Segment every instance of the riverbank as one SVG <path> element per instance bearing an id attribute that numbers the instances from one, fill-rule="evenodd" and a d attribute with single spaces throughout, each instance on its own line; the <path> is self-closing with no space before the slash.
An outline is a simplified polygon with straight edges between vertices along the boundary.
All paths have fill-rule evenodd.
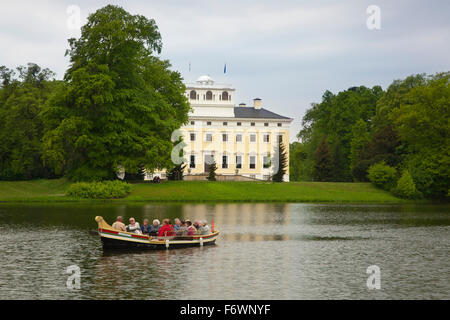
<path id="1" fill-rule="evenodd" d="M 133 184 L 131 192 L 126 198 L 110 200 L 89 200 L 72 198 L 64 195 L 71 183 L 65 179 L 56 179 L 54 180 L 15 181 L 0 181 L 0 202 L 79 202 L 92 201 L 171 202 L 324 202 L 361 203 L 397 203 L 412 202 L 395 197 L 388 192 L 375 188 L 369 183 L 312 182 L 296 182 L 282 183 L 260 182 L 219 182 L 197 181 L 171 181 L 158 184 L 146 183 Z"/>

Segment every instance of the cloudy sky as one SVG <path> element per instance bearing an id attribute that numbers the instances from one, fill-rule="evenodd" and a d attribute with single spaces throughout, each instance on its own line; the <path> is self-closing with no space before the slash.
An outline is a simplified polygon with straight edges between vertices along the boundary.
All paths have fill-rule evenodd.
<path id="1" fill-rule="evenodd" d="M 79 30 L 72 27 L 73 11 L 69 8 L 73 5 L 80 9 L 81 25 L 85 22 L 88 14 L 108 4 L 116 4 L 133 14 L 139 14 L 155 19 L 162 35 L 163 45 L 162 58 L 170 60 L 174 70 L 179 70 L 186 81 L 193 81 L 203 74 L 208 74 L 217 81 L 231 83 L 236 87 L 236 103 L 244 102 L 250 105 L 254 97 L 261 97 L 264 107 L 280 114 L 294 118 L 291 142 L 301 126 L 302 115 L 312 102 L 320 102 L 324 90 L 335 92 L 359 85 L 371 86 L 380 85 L 385 88 L 395 79 L 401 79 L 411 74 L 450 71 L 450 1 L 360 0 L 324 1 L 320 0 L 300 1 L 280 0 L 276 1 L 212 0 L 82 1 L 42 1 L 0 0 L 0 64 L 11 68 L 33 62 L 57 72 L 57 78 L 61 80 L 69 60 L 64 56 L 68 38 L 79 36 Z M 376 5 L 380 10 L 380 29 L 369 29 L 366 22 L 373 14 L 366 9 L 371 5 Z M 227 74 L 223 73 L 224 62 L 227 64 Z"/>

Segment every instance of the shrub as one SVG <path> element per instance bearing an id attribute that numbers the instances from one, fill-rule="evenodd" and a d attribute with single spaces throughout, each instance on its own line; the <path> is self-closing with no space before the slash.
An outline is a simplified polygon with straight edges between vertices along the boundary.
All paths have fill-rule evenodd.
<path id="1" fill-rule="evenodd" d="M 92 182 L 81 182 L 72 184 L 67 191 L 67 195 L 78 198 L 103 199 L 122 198 L 128 195 L 131 189 L 131 185 L 125 182 L 116 180 L 114 181 Z"/>
<path id="2" fill-rule="evenodd" d="M 417 193 L 415 184 L 411 175 L 409 171 L 405 170 L 402 175 L 400 179 L 398 180 L 396 188 L 393 189 L 393 193 L 398 197 L 412 199 L 418 197 L 418 193 Z"/>
<path id="3" fill-rule="evenodd" d="M 371 182 L 376 186 L 385 190 L 391 190 L 395 185 L 397 178 L 397 174 L 396 169 L 387 165 L 383 162 L 371 165 L 368 171 L 368 177 Z"/>
<path id="4" fill-rule="evenodd" d="M 210 166 L 210 170 L 208 175 L 207 180 L 212 181 L 216 181 L 216 174 L 217 166 L 215 162 L 215 160 Z"/>

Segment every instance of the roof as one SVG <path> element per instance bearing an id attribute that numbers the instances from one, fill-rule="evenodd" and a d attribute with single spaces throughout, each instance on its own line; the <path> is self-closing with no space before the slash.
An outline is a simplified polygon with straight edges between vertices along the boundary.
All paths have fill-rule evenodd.
<path id="1" fill-rule="evenodd" d="M 235 118 L 246 118 L 259 119 L 257 118 L 266 119 L 283 119 L 290 120 L 291 118 L 283 116 L 280 115 L 270 111 L 263 108 L 259 109 L 256 109 L 252 107 L 234 107 L 234 112 Z"/>

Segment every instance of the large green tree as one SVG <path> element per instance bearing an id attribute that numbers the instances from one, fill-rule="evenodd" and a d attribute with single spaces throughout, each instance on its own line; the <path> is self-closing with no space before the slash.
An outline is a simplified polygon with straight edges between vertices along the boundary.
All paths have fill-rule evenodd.
<path id="1" fill-rule="evenodd" d="M 53 171 L 42 164 L 42 151 L 43 124 L 41 113 L 46 102 L 61 82 L 50 79 L 55 75 L 48 69 L 43 69 L 36 64 L 30 63 L 26 66 L 20 66 L 14 70 L 9 69 L 4 66 L 0 67 L 0 142 L 0 180 L 23 180 L 54 177 Z"/>
<path id="2" fill-rule="evenodd" d="M 184 95 L 185 88 L 179 73 L 170 70 L 170 63 L 157 57 L 162 47 L 161 37 L 154 20 L 138 15 L 132 15 L 118 6 L 109 5 L 89 15 L 87 24 L 82 27 L 80 39 L 69 39 L 70 48 L 67 52 L 71 63 L 65 75 L 65 84 L 51 99 L 44 114 L 46 122 L 46 132 L 43 141 L 45 163 L 54 167 L 56 171 L 62 173 L 75 180 L 95 180 L 112 178 L 120 165 L 128 173 L 136 173 L 143 167 L 150 171 L 156 168 L 171 167 L 170 155 L 173 144 L 170 139 L 172 132 L 186 122 L 189 105 Z"/>

